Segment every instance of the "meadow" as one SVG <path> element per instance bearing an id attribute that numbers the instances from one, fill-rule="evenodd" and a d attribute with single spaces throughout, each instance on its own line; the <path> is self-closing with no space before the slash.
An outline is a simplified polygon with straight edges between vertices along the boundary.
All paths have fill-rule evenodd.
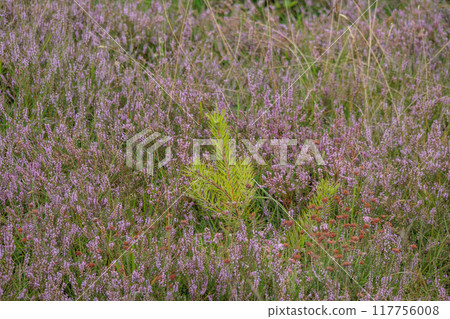
<path id="1" fill-rule="evenodd" d="M 450 300 L 449 124 L 450 6 L 445 1 L 431 0 L 336 0 L 224 1 L 204 0 L 66 0 L 50 1 L 1 0 L 0 8 L 0 300 Z M 173 155 L 168 163 L 149 174 L 127 165 L 127 141 L 143 130 L 168 136 Z M 326 162 L 321 166 L 313 156 L 297 166 L 296 159 L 308 139 Z M 223 139 L 224 143 L 203 147 L 201 162 L 193 163 L 193 139 Z M 240 140 L 261 144 L 258 151 L 265 165 L 244 159 L 253 153 Z M 298 140 L 298 144 L 287 146 L 287 163 L 283 163 L 278 146 L 268 141 Z M 231 164 L 232 140 L 237 140 L 237 162 Z M 219 154 L 219 161 L 208 161 L 204 155 Z M 164 157 L 163 147 L 156 152 L 158 161 Z"/>

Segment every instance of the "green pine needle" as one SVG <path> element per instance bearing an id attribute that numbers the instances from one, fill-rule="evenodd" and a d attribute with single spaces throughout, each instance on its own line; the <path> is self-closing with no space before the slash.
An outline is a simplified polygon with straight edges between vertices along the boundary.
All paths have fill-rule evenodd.
<path id="1" fill-rule="evenodd" d="M 208 115 L 209 126 L 214 143 L 216 161 L 195 163 L 185 169 L 185 173 L 189 178 L 191 182 L 187 191 L 188 195 L 195 200 L 198 204 L 205 212 L 219 217 L 225 227 L 234 227 L 240 225 L 241 220 L 247 221 L 250 216 L 253 207 L 251 203 L 256 191 L 254 187 L 254 179 L 255 175 L 254 168 L 248 160 L 244 160 L 236 159 L 233 150 L 235 141 L 231 137 L 225 117 L 225 113 L 217 111 Z"/>

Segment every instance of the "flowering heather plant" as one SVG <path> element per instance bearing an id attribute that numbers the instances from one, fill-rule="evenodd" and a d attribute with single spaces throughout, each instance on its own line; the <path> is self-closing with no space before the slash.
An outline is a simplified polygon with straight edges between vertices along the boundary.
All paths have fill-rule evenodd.
<path id="1" fill-rule="evenodd" d="M 295 252 L 302 256 L 301 261 L 315 263 L 319 268 L 328 270 L 329 275 L 325 277 L 340 277 L 340 283 L 354 286 L 352 299 L 371 300 L 371 296 L 375 294 L 378 299 L 383 299 L 401 300 L 406 291 L 416 289 L 412 286 L 419 278 L 415 270 L 419 262 L 419 256 L 415 254 L 414 247 L 402 247 L 401 239 L 393 234 L 392 224 L 381 218 L 371 218 L 363 217 L 359 214 L 352 217 L 340 208 L 338 212 L 342 213 L 325 220 L 315 215 L 311 217 L 312 222 L 306 227 L 306 231 L 302 236 L 308 237 L 305 241 L 305 246 Z M 385 289 L 387 280 L 397 283 L 389 289 Z"/>
<path id="2" fill-rule="evenodd" d="M 339 8 L 326 1 L 301 1 L 290 7 L 267 1 L 142 1 L 72 0 L 48 1 L 2 0 L 0 4 L 0 300 L 449 300 L 450 211 L 449 128 L 449 5 L 441 1 L 340 1 Z M 222 173 L 209 175 L 241 190 L 231 201 L 246 203 L 233 212 L 220 193 L 210 192 L 206 201 L 198 197 L 211 186 L 195 183 L 192 148 L 194 139 L 212 138 L 210 134 L 249 140 L 266 165 L 241 166 L 229 180 Z M 145 129 L 171 138 L 164 148 L 172 147 L 173 158 L 151 176 L 127 166 L 127 142 Z M 293 166 L 305 140 L 312 140 L 327 164 L 319 165 L 315 160 Z M 279 147 L 266 142 L 271 139 L 300 141 L 287 147 L 287 165 L 283 165 Z M 204 173 L 223 171 L 224 163 L 202 163 Z M 247 216 L 227 229 L 223 215 L 227 210 L 232 217 Z M 249 155 L 249 149 L 237 143 L 237 154 Z"/>

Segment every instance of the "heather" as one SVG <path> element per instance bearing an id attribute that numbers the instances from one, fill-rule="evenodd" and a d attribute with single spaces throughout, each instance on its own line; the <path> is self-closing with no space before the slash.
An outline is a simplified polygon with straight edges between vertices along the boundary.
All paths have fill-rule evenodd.
<path id="1" fill-rule="evenodd" d="M 450 7 L 443 1 L 338 1 L 339 6 L 330 1 L 104 1 L 41 1 L 7 0 L 0 3 L 0 300 L 449 300 L 449 216 L 449 54 Z M 238 140 L 284 139 L 313 140 L 327 164 L 322 166 L 315 161 L 294 165 L 302 145 L 289 146 L 288 165 L 281 165 L 277 147 L 264 143 L 259 152 L 266 165 L 252 164 L 253 182 L 246 188 L 251 197 L 246 214 L 230 224 L 192 195 L 195 177 L 186 173 L 192 165 L 193 138 L 213 138 L 209 117 L 217 111 L 224 115 L 229 134 Z M 126 141 L 147 127 L 168 137 L 175 153 L 169 164 L 148 175 L 126 166 Z M 238 154 L 249 154 L 244 145 L 237 143 Z"/>

